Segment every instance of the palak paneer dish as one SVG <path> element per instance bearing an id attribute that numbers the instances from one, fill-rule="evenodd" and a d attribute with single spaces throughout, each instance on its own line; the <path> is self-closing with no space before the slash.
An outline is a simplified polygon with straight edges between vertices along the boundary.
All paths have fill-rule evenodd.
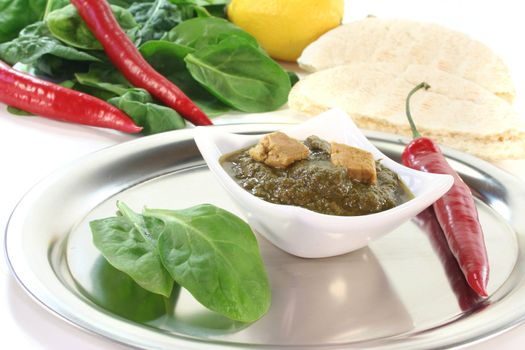
<path id="1" fill-rule="evenodd" d="M 255 146 L 224 155 L 221 159 L 221 164 L 235 181 L 251 194 L 273 203 L 299 206 L 323 214 L 342 216 L 364 215 L 383 211 L 399 205 L 412 198 L 411 193 L 400 180 L 397 174 L 375 161 L 372 154 L 364 150 L 343 144 L 327 141 L 315 136 L 311 136 L 302 141 L 292 138 L 281 132 L 275 132 L 264 136 Z"/>

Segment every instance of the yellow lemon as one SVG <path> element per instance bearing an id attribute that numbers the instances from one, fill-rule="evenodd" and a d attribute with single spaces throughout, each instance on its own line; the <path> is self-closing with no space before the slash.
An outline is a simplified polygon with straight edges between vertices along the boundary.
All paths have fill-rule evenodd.
<path id="1" fill-rule="evenodd" d="M 257 39 L 259 43 L 273 58 L 288 61 L 295 61 L 300 55 L 305 47 L 327 31 L 340 25 L 344 10 L 344 0 L 232 0 L 227 9 L 228 16 L 231 21 L 251 34 Z"/>

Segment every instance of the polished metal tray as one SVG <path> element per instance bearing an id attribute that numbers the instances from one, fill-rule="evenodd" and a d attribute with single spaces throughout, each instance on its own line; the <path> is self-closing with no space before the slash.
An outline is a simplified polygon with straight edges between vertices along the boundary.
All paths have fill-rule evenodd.
<path id="1" fill-rule="evenodd" d="M 258 236 L 261 252 L 268 271 L 273 295 L 271 310 L 263 318 L 252 324 L 233 322 L 202 307 L 184 290 L 177 290 L 171 298 L 166 300 L 144 291 L 128 278 L 107 263 L 93 246 L 88 225 L 89 220 L 114 215 L 116 200 L 123 200 L 138 211 L 144 206 L 155 208 L 183 208 L 205 202 L 217 205 L 238 214 L 238 210 L 207 169 L 193 141 L 193 130 L 189 129 L 146 137 L 105 149 L 82 159 L 55 173 L 36 185 L 20 202 L 10 218 L 5 237 L 5 251 L 12 271 L 20 283 L 35 300 L 60 317 L 84 329 L 135 347 L 153 349 L 295 348 L 336 349 L 422 349 L 459 347 L 501 333 L 525 320 L 525 214 L 525 187 L 518 179 L 477 158 L 449 150 L 445 151 L 451 163 L 471 187 L 476 198 L 489 256 L 491 271 L 488 300 L 479 299 L 468 289 L 455 262 L 445 250 L 443 236 L 430 234 L 414 221 L 409 221 L 393 232 L 362 249 L 339 257 L 319 259 L 303 259 L 286 254 Z M 372 142 L 389 157 L 398 160 L 405 144 L 396 137 L 377 133 L 366 133 Z M 227 131 L 241 133 L 264 133 L 278 129 L 280 125 L 254 124 L 219 127 Z"/>

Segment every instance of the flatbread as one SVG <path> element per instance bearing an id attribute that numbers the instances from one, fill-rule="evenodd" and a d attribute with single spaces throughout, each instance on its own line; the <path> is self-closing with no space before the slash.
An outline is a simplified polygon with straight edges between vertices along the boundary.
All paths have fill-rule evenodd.
<path id="1" fill-rule="evenodd" d="M 313 72 L 345 64 L 372 62 L 379 62 L 399 64 L 405 66 L 412 64 L 428 65 L 459 76 L 476 83 L 509 102 L 513 102 L 515 91 L 507 66 L 489 47 L 461 33 L 435 24 L 404 20 L 368 18 L 340 26 L 326 33 L 306 48 L 298 60 L 299 65 L 306 70 Z"/>
<path id="2" fill-rule="evenodd" d="M 489 160 L 525 158 L 525 126 L 511 105 L 474 83 L 454 75 L 429 66 L 419 65 L 399 65 L 380 63 L 367 63 L 341 66 L 310 74 L 296 84 L 289 95 L 289 106 L 294 110 L 310 115 L 314 115 L 334 107 L 339 107 L 346 111 L 354 121 L 361 128 L 411 136 L 411 131 L 405 115 L 405 102 L 408 92 L 423 80 L 431 85 L 430 90 L 417 92 L 412 98 L 411 109 L 414 120 L 420 132 L 442 144 Z"/>

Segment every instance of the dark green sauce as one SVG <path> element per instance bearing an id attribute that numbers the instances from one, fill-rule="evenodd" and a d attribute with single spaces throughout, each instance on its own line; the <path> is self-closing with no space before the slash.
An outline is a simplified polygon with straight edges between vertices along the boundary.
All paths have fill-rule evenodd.
<path id="1" fill-rule="evenodd" d="M 277 169 L 252 159 L 248 153 L 248 148 L 221 157 L 221 164 L 235 181 L 251 194 L 273 203 L 299 206 L 320 213 L 341 216 L 349 216 L 364 215 L 383 211 L 399 205 L 411 199 L 412 195 L 395 173 L 376 162 L 377 178 L 377 184 L 369 185 L 350 179 L 345 168 L 334 165 L 330 160 L 330 147 L 328 143 L 316 137 L 310 137 L 303 142 L 310 150 L 310 155 L 308 159 L 298 161 L 284 169 Z"/>

